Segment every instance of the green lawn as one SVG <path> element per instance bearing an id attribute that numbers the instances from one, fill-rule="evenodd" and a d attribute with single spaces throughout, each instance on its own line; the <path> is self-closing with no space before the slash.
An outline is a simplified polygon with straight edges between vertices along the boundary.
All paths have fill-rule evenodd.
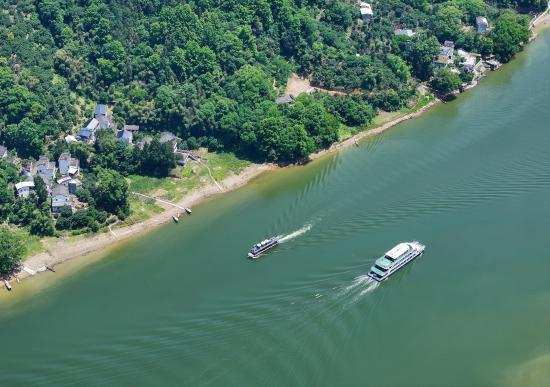
<path id="1" fill-rule="evenodd" d="M 120 222 L 113 226 L 115 229 L 120 227 L 129 226 L 145 220 L 156 214 L 163 212 L 163 208 L 153 203 L 153 201 L 148 199 L 143 200 L 138 198 L 134 195 L 130 195 L 130 204 L 131 214 L 125 220 Z"/>
<path id="2" fill-rule="evenodd" d="M 173 202 L 178 201 L 190 191 L 210 183 L 211 179 L 208 171 L 208 167 L 214 177 L 218 182 L 232 173 L 238 174 L 252 163 L 248 161 L 239 159 L 232 153 L 210 153 L 205 150 L 197 151 L 201 156 L 201 163 L 190 162 L 183 168 L 179 167 L 174 169 L 170 177 L 160 178 L 135 175 L 128 176 L 129 191 L 153 196 L 157 198 Z M 124 221 L 119 223 L 116 227 L 134 224 L 162 211 L 161 207 L 149 200 L 131 195 L 130 201 L 131 209 L 131 215 Z"/>
<path id="3" fill-rule="evenodd" d="M 247 167 L 251 164 L 250 161 L 238 159 L 233 153 L 206 153 L 202 153 L 203 161 L 210 169 L 214 178 L 219 181 L 227 177 L 230 173 L 239 174 Z"/>
<path id="4" fill-rule="evenodd" d="M 45 251 L 44 247 L 41 242 L 39 237 L 34 235 L 30 235 L 26 229 L 17 229 L 17 233 L 22 239 L 24 245 L 26 249 L 23 256 L 23 260 L 39 253 Z"/>

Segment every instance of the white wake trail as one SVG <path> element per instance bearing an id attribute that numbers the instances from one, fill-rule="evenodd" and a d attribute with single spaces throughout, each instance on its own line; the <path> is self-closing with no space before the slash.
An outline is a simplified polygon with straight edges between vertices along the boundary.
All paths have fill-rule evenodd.
<path id="1" fill-rule="evenodd" d="M 308 223 L 299 229 L 293 232 L 283 236 L 278 242 L 282 243 L 286 242 L 306 233 L 307 232 L 312 228 L 312 224 Z"/>

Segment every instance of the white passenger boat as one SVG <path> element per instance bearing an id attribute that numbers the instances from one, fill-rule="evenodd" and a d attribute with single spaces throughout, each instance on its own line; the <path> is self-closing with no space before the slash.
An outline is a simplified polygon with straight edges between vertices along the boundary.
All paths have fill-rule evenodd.
<path id="1" fill-rule="evenodd" d="M 270 249 L 278 245 L 280 240 L 281 236 L 276 236 L 271 238 L 262 241 L 254 245 L 250 250 L 247 257 L 255 259 Z"/>
<path id="2" fill-rule="evenodd" d="M 426 246 L 416 241 L 412 242 L 405 242 L 397 245 L 387 252 L 382 257 L 378 258 L 368 274 L 368 276 L 379 282 L 384 281 L 397 271 L 419 256 L 422 255 Z"/>

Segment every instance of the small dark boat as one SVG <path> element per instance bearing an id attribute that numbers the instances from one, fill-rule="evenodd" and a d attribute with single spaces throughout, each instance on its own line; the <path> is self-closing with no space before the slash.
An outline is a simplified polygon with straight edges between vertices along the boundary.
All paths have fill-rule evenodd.
<path id="1" fill-rule="evenodd" d="M 191 214 L 192 212 L 192 210 L 190 208 L 186 207 L 185 210 L 187 214 Z"/>
<path id="2" fill-rule="evenodd" d="M 178 212 L 178 214 L 173 216 L 173 219 L 175 223 L 179 223 L 179 219 L 180 215 Z"/>
<path id="3" fill-rule="evenodd" d="M 4 284 L 7 290 L 10 291 L 12 290 L 11 284 L 6 280 L 4 280 Z"/>

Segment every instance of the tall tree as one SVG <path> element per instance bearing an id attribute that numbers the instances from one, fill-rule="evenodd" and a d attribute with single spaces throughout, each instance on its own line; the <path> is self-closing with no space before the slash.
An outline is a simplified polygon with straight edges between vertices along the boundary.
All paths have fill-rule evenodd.
<path id="1" fill-rule="evenodd" d="M 5 274 L 10 272 L 18 266 L 25 251 L 25 248 L 21 237 L 4 225 L 0 225 L 0 274 Z"/>

